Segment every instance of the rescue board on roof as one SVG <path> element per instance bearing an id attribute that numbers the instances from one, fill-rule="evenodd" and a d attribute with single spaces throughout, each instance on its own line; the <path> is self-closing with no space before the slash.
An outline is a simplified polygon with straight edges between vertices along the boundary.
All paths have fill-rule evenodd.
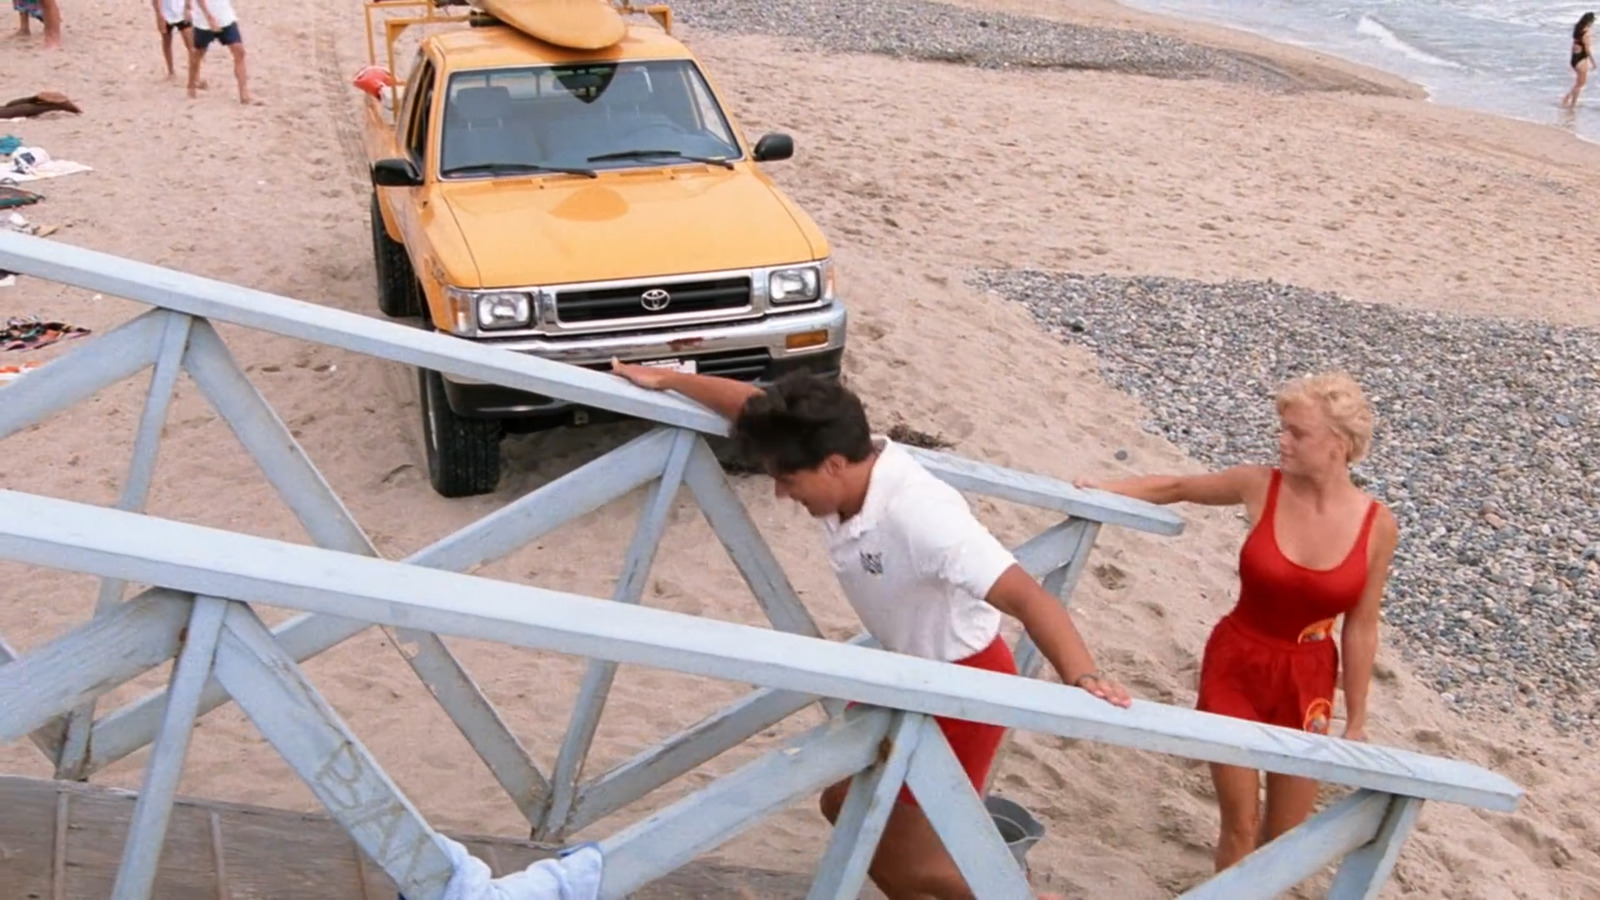
<path id="1" fill-rule="evenodd" d="M 472 0 L 472 4 L 497 20 L 536 39 L 552 45 L 581 50 L 597 50 L 611 46 L 622 40 L 626 33 L 626 24 L 620 12 L 607 0 Z"/>

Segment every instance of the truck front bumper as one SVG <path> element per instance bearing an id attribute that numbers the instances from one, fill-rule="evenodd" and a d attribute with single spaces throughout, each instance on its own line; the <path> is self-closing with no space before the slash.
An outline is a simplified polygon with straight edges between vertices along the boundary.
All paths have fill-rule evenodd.
<path id="1" fill-rule="evenodd" d="M 626 362 L 694 361 L 698 372 L 765 385 L 792 371 L 801 370 L 832 377 L 840 373 L 848 318 L 843 304 L 836 301 L 830 307 L 798 313 L 770 315 L 758 321 L 708 325 L 698 328 L 565 338 L 517 338 L 479 343 L 597 370 L 608 370 L 613 357 Z M 560 417 L 573 411 L 571 405 L 559 399 L 451 375 L 442 375 L 443 385 L 451 409 L 459 416 L 503 419 Z M 826 332 L 826 342 L 790 350 L 790 338 L 814 332 Z"/>

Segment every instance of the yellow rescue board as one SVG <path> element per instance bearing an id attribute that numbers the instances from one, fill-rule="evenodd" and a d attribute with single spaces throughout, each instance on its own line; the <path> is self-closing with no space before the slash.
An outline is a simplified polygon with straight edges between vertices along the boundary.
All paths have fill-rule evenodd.
<path id="1" fill-rule="evenodd" d="M 475 4 L 498 20 L 534 38 L 556 46 L 585 50 L 595 50 L 611 46 L 622 40 L 626 32 L 626 25 L 620 13 L 606 0 L 474 0 Z"/>

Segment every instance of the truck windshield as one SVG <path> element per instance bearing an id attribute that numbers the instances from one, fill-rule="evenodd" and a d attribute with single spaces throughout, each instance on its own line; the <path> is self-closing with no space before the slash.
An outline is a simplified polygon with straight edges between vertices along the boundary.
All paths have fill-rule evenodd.
<path id="1" fill-rule="evenodd" d="M 650 61 L 509 68 L 460 72 L 451 75 L 443 115 L 440 173 L 443 178 L 467 178 L 505 173 L 673 165 L 709 160 L 736 160 L 742 156 L 728 123 L 695 65 L 689 60 L 654 60 Z"/>

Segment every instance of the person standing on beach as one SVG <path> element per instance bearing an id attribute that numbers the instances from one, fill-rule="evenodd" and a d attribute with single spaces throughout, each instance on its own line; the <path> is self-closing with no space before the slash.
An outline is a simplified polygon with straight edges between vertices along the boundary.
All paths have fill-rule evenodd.
<path id="1" fill-rule="evenodd" d="M 764 390 L 744 381 L 613 362 L 611 371 L 646 389 L 675 391 L 717 412 L 732 423 L 735 438 L 773 479 L 777 497 L 795 500 L 821 522 L 831 561 L 844 593 L 869 632 L 886 650 L 1008 674 L 1018 671 L 1000 629 L 1003 613 L 1017 618 L 1064 682 L 1122 708 L 1132 704 L 1124 687 L 1100 674 L 1067 609 L 1019 566 L 1010 552 L 976 519 L 960 493 L 928 472 L 902 446 L 873 434 L 859 398 L 835 380 L 804 373 L 785 376 Z M 974 896 L 909 789 L 902 789 L 869 867 L 870 878 L 892 900 L 920 898 L 965 899 Z M 1005 731 L 999 725 L 935 718 L 980 796 Z M 819 802 L 825 818 L 834 823 L 850 789 L 847 778 L 825 789 Z"/>
<path id="2" fill-rule="evenodd" d="M 60 49 L 60 14 L 57 0 L 13 0 L 13 7 L 19 17 L 18 37 L 26 37 L 31 35 L 31 20 L 36 19 L 43 25 L 44 47 L 51 49 Z"/>
<path id="3" fill-rule="evenodd" d="M 1571 67 L 1575 74 L 1575 84 L 1562 101 L 1562 107 L 1575 107 L 1581 92 L 1586 82 L 1588 71 L 1595 67 L 1591 36 L 1596 14 L 1591 11 L 1583 14 L 1574 27 L 1572 34 L 1572 44 L 1569 58 Z"/>
<path id="4" fill-rule="evenodd" d="M 200 12 L 193 19 L 192 39 L 193 51 L 189 56 L 188 95 L 191 100 L 197 98 L 201 84 L 199 75 L 206 51 L 212 43 L 220 43 L 227 48 L 232 56 L 241 104 L 251 104 L 245 58 L 245 50 L 232 0 L 190 0 L 190 9 Z"/>
<path id="5" fill-rule="evenodd" d="M 1378 645 L 1379 610 L 1399 532 L 1391 511 L 1353 485 L 1348 467 L 1369 452 L 1373 416 L 1356 382 L 1344 373 L 1324 373 L 1290 381 L 1277 394 L 1279 465 L 1243 465 L 1204 475 L 1139 477 L 1105 483 L 1080 478 L 1076 484 L 1160 504 L 1187 502 L 1219 506 L 1242 505 L 1253 525 L 1239 553 L 1240 595 L 1236 606 L 1217 623 L 1204 649 L 1196 708 L 1202 711 L 1321 734 L 1329 733 L 1341 655 L 1333 640 L 1334 623 L 1341 615 L 1347 715 L 1343 738 L 1365 740 L 1370 682 Z M 1221 820 L 1214 865 L 1219 872 L 1305 820 L 1316 802 L 1318 785 L 1311 779 L 1268 773 L 1264 818 L 1259 801 L 1260 773 L 1252 769 L 1212 763 L 1211 769 Z"/>
<path id="6" fill-rule="evenodd" d="M 189 67 L 193 68 L 194 47 L 189 9 L 194 0 L 152 0 L 158 31 L 161 37 L 162 51 L 169 81 L 176 77 L 175 65 L 172 46 L 174 31 L 179 34 L 189 57 Z"/>

